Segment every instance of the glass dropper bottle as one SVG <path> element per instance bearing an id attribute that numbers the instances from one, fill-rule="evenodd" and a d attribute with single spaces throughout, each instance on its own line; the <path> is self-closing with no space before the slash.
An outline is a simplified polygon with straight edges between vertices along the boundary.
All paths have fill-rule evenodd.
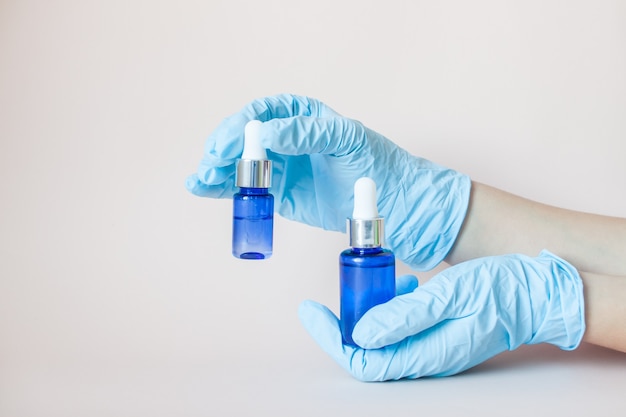
<path id="1" fill-rule="evenodd" d="M 340 255 L 340 323 L 344 344 L 356 345 L 352 338 L 352 334 L 354 327 L 358 321 L 369 309 L 392 299 L 395 295 L 395 256 L 391 251 L 382 247 L 384 234 L 384 227 L 383 218 L 379 216 L 376 203 L 376 184 L 371 178 L 363 177 L 354 182 L 354 209 L 352 217 L 347 220 L 351 248 L 344 250 Z"/>
<path id="2" fill-rule="evenodd" d="M 235 257 L 242 259 L 266 259 L 271 257 L 273 249 L 273 226 L 274 196 L 268 192 L 271 185 L 272 164 L 260 142 L 259 132 L 262 122 L 255 120 L 246 123 L 244 134 L 244 147 L 242 157 L 237 163 L 236 176 L 236 185 L 240 191 L 233 196 L 233 229 L 232 252 Z"/>

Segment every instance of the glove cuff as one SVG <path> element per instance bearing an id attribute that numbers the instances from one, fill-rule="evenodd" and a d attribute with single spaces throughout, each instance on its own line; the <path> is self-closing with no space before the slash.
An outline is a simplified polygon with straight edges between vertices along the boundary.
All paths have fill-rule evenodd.
<path id="1" fill-rule="evenodd" d="M 412 268 L 421 271 L 431 270 L 444 260 L 453 246 L 463 224 L 468 208 L 472 182 L 468 176 L 417 157 L 413 157 L 412 167 L 402 182 L 392 199 L 393 214 L 386 219 L 387 241 L 397 257 Z"/>
<path id="2" fill-rule="evenodd" d="M 551 269 L 551 276 L 547 277 L 546 285 L 549 296 L 547 301 L 543 319 L 535 330 L 529 344 L 542 343 L 550 343 L 564 350 L 574 350 L 580 345 L 585 331 L 585 315 L 584 306 L 583 283 L 578 271 L 569 263 L 544 249 L 536 260 L 543 261 L 549 264 Z"/>

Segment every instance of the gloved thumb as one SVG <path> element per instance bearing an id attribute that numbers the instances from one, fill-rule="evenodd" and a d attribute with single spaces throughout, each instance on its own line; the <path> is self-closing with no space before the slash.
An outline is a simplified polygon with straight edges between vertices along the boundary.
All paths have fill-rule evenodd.
<path id="1" fill-rule="evenodd" d="M 300 304 L 298 314 L 301 322 L 306 330 L 321 348 L 347 371 L 351 372 L 350 365 L 350 359 L 357 348 L 342 344 L 342 336 L 338 319 L 326 306 L 310 300 L 305 300 Z"/>
<path id="2" fill-rule="evenodd" d="M 395 281 L 396 289 L 396 295 L 402 295 L 413 292 L 419 285 L 417 277 L 413 275 L 403 275 L 396 277 Z"/>

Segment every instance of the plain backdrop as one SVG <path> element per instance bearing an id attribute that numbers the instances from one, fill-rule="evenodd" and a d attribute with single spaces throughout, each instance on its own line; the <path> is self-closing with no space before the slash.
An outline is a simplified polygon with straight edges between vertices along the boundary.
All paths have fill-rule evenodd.
<path id="1" fill-rule="evenodd" d="M 298 1 L 0 0 L 0 417 L 113 416 L 529 415 L 622 415 L 626 400 L 626 355 L 586 345 L 571 353 L 548 346 L 532 346 L 503 354 L 466 373 L 448 378 L 369 384 L 356 381 L 327 357 L 304 331 L 297 318 L 297 305 L 306 298 L 318 300 L 336 311 L 338 304 L 337 256 L 347 245 L 346 236 L 276 218 L 274 257 L 265 262 L 241 262 L 230 256 L 231 201 L 200 199 L 184 190 L 185 178 L 197 168 L 207 135 L 225 118 L 255 98 L 280 93 L 310 95 L 387 136 L 411 152 L 470 175 L 474 179 L 535 200 L 572 209 L 624 217 L 626 211 L 626 3 L 622 1 L 398 1 Z M 419 275 L 426 281 L 434 272 Z"/>

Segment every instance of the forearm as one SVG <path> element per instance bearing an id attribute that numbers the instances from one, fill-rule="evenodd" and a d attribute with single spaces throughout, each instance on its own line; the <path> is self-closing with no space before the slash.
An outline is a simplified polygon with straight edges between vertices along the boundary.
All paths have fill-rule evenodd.
<path id="1" fill-rule="evenodd" d="M 478 257 L 511 253 L 521 253 L 534 257 L 543 249 L 547 249 L 568 261 L 579 270 L 611 275 L 626 276 L 626 219 L 572 211 L 535 202 L 473 181 L 469 207 L 462 229 L 453 248 L 446 259 L 451 265 Z"/>
<path id="2" fill-rule="evenodd" d="M 626 352 L 626 277 L 609 276 L 605 275 L 582 272 L 580 274 L 583 280 L 585 303 L 586 331 L 583 338 L 585 342 L 621 351 Z"/>

